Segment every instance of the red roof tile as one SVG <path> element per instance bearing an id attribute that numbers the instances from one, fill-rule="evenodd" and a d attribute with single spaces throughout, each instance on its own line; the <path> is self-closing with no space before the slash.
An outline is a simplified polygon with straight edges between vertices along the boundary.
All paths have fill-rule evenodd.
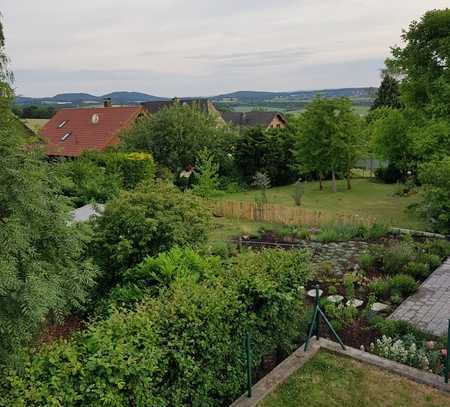
<path id="1" fill-rule="evenodd" d="M 110 107 L 88 108 L 63 109 L 57 112 L 50 121 L 46 124 L 42 130 L 43 139 L 48 143 L 45 149 L 46 154 L 50 156 L 79 156 L 84 150 L 103 150 L 109 146 L 119 144 L 119 133 L 124 129 L 130 126 L 143 111 L 142 106 L 136 107 Z"/>

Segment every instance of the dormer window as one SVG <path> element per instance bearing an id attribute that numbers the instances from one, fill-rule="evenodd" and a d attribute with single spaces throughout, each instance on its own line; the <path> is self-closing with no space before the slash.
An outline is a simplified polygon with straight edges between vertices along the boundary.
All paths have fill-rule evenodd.
<path id="1" fill-rule="evenodd" d="M 71 136 L 71 132 L 67 132 L 69 133 L 65 133 L 63 137 L 62 136 L 61 141 L 65 141 Z"/>
<path id="2" fill-rule="evenodd" d="M 68 120 L 65 120 L 61 122 L 58 126 L 58 128 L 62 128 L 66 125 L 67 121 Z"/>

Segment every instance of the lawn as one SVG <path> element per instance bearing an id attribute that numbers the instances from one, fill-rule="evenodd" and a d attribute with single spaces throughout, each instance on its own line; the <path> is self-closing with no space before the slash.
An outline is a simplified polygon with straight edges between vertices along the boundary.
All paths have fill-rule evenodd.
<path id="1" fill-rule="evenodd" d="M 368 178 L 353 179 L 353 189 L 348 191 L 344 180 L 338 181 L 338 192 L 334 193 L 331 190 L 331 181 L 324 182 L 324 191 L 320 191 L 318 182 L 305 183 L 305 191 L 302 204 L 303 208 L 339 214 L 357 214 L 363 217 L 374 217 L 380 222 L 393 226 L 425 230 L 424 224 L 415 214 L 406 210 L 409 205 L 419 201 L 418 195 L 407 197 L 395 196 L 396 185 L 380 183 Z M 271 188 L 268 192 L 269 203 L 290 206 L 295 206 L 292 196 L 294 185 Z M 217 199 L 244 201 L 254 201 L 259 192 L 253 190 L 244 192 L 223 195 Z"/>
<path id="2" fill-rule="evenodd" d="M 389 373 L 383 370 L 363 364 L 354 360 L 319 351 L 309 362 L 260 404 L 261 407 L 297 407 L 301 406 L 322 407 L 410 407 L 441 407 L 450 405 L 450 396 L 428 386 L 422 385 Z"/>
<path id="3" fill-rule="evenodd" d="M 50 120 L 46 119 L 23 119 L 23 122 L 31 129 L 36 133 L 39 133 L 47 122 Z"/>

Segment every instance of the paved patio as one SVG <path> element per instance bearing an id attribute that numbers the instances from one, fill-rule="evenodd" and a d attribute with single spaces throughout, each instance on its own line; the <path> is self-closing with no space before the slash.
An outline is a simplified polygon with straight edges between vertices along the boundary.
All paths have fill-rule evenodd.
<path id="1" fill-rule="evenodd" d="M 432 273 L 429 277 L 420 287 L 417 293 L 405 300 L 394 312 L 389 318 L 397 320 L 404 320 L 409 322 L 418 328 L 439 336 L 446 334 L 450 317 L 450 257 L 441 266 Z"/>

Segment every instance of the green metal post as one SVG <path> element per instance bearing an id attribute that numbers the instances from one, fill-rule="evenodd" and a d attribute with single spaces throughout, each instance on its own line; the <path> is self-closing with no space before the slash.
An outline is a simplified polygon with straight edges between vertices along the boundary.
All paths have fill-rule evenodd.
<path id="1" fill-rule="evenodd" d="M 450 321 L 449 319 L 448 330 L 447 350 L 447 351 L 445 367 L 445 383 L 447 384 L 449 383 L 450 363 Z"/>
<path id="2" fill-rule="evenodd" d="M 319 285 L 316 285 L 316 309 L 320 310 L 320 302 L 319 289 Z M 318 341 L 319 339 L 319 325 L 320 319 L 318 316 L 316 319 L 316 328 L 315 333 L 316 331 L 316 337 Z"/>
<path id="3" fill-rule="evenodd" d="M 246 352 L 247 370 L 247 394 L 248 398 L 252 398 L 252 368 L 251 341 L 251 337 L 249 332 L 247 330 L 246 334 L 245 343 Z"/>

